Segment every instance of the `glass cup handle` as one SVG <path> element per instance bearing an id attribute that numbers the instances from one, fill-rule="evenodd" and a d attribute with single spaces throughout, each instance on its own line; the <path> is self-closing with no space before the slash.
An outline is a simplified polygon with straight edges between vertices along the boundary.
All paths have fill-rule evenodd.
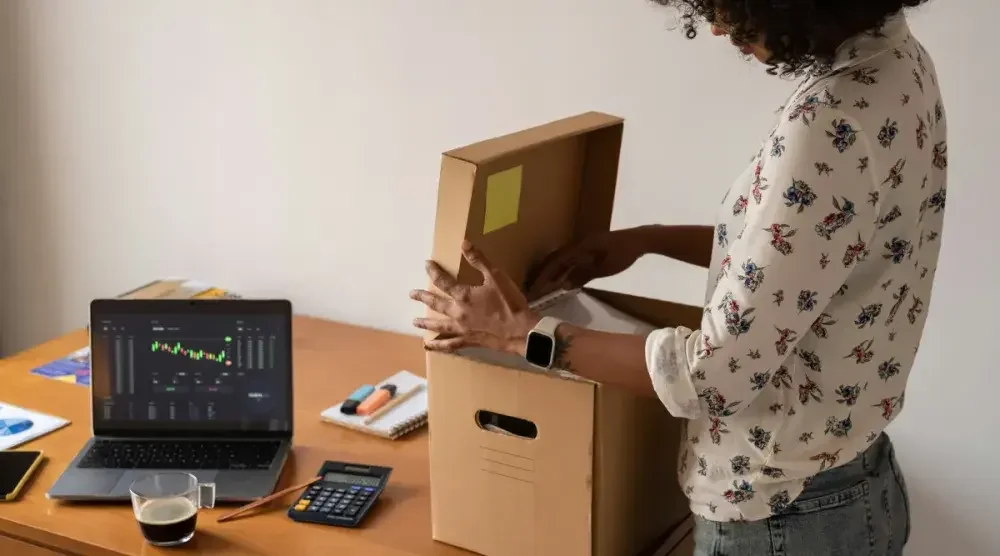
<path id="1" fill-rule="evenodd" d="M 215 483 L 198 483 L 198 508 L 205 508 L 209 509 L 214 508 L 216 500 L 216 488 Z"/>

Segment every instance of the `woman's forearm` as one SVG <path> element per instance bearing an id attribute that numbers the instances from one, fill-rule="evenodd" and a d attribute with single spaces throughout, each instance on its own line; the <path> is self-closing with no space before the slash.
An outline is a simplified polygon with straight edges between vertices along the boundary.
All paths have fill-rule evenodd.
<path id="1" fill-rule="evenodd" d="M 634 229 L 646 253 L 660 255 L 705 268 L 710 267 L 712 248 L 714 241 L 714 230 L 713 226 L 691 225 L 648 225 Z"/>
<path id="2" fill-rule="evenodd" d="M 643 396 L 656 396 L 647 368 L 646 355 L 646 335 L 638 335 L 602 332 L 579 327 L 568 323 L 562 323 L 556 332 L 556 348 L 554 366 L 574 373 L 597 382 L 621 387 Z M 681 225 L 675 226 L 649 225 L 626 230 L 630 241 L 635 241 L 643 253 L 661 255 L 705 268 L 711 265 L 711 255 L 715 229 L 711 226 Z"/>
<path id="3" fill-rule="evenodd" d="M 554 367 L 564 369 L 583 377 L 603 384 L 621 387 L 641 396 L 656 396 L 648 374 L 645 356 L 645 336 L 628 334 L 612 333 L 591 330 L 566 323 L 561 323 L 556 332 Z"/>

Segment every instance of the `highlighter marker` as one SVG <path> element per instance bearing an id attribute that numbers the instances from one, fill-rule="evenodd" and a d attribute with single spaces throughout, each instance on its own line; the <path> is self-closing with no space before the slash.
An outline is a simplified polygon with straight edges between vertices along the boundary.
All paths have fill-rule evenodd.
<path id="1" fill-rule="evenodd" d="M 365 399 L 356 409 L 357 415 L 369 415 L 378 409 L 391 399 L 395 394 L 397 389 L 395 385 L 391 384 L 385 384 Z"/>
<path id="2" fill-rule="evenodd" d="M 374 387 L 370 385 L 365 385 L 360 387 L 349 396 L 341 405 L 341 412 L 348 415 L 354 415 L 356 412 L 359 405 L 374 392 Z"/>

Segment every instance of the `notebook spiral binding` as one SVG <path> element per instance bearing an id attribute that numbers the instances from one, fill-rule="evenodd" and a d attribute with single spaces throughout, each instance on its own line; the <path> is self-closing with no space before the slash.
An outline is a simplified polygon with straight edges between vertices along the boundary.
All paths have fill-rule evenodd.
<path id="1" fill-rule="evenodd" d="M 415 430 L 420 428 L 426 424 L 428 420 L 428 413 L 427 412 L 402 422 L 393 427 L 390 431 L 390 437 L 394 439 L 405 435 Z"/>

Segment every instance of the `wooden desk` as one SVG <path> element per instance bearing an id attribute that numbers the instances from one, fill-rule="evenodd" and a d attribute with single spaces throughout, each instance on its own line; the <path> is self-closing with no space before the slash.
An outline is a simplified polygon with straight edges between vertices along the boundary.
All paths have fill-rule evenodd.
<path id="1" fill-rule="evenodd" d="M 343 554 L 372 556 L 461 555 L 469 552 L 431 540 L 428 461 L 426 428 L 396 441 L 382 440 L 320 422 L 319 413 L 361 384 L 375 382 L 403 368 L 423 375 L 425 354 L 418 338 L 354 327 L 306 317 L 296 317 L 294 325 L 295 391 L 295 433 L 293 457 L 287 463 L 278 488 L 305 481 L 317 471 L 324 460 L 350 460 L 394 467 L 392 478 L 380 500 L 367 517 L 363 527 L 354 530 L 292 522 L 284 513 L 296 495 L 290 495 L 252 516 L 219 525 L 214 519 L 230 508 L 202 510 L 195 539 L 180 549 L 159 550 L 144 543 L 129 505 L 71 505 L 48 500 L 44 494 L 90 436 L 90 405 L 88 388 L 32 375 L 29 370 L 88 344 L 83 330 L 0 361 L 0 400 L 72 420 L 71 425 L 19 448 L 43 450 L 49 459 L 17 502 L 0 504 L 0 553 L 21 556 L 64 554 L 103 556 L 194 553 L 255 555 L 274 554 L 298 555 Z"/>

